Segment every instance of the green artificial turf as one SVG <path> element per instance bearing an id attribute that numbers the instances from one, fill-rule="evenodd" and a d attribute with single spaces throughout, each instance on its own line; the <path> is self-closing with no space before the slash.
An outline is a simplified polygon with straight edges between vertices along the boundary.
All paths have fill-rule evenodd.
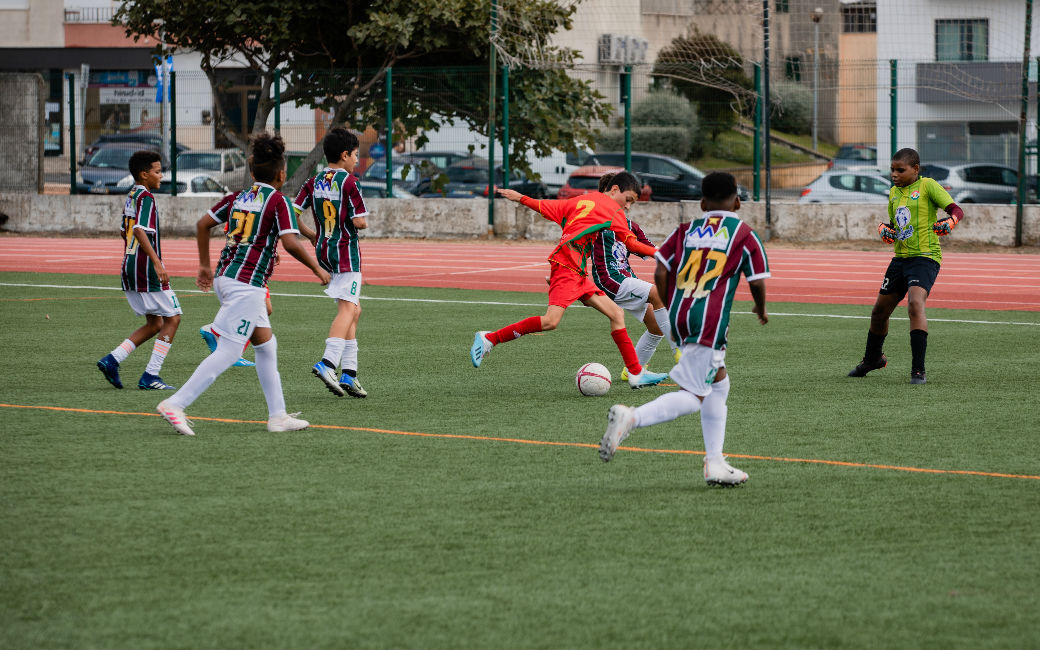
<path id="1" fill-rule="evenodd" d="M 633 391 L 617 379 L 622 367 L 604 318 L 590 309 L 570 309 L 558 330 L 498 346 L 478 370 L 467 355 L 475 329 L 493 329 L 543 311 L 544 295 L 367 286 L 358 336 L 365 401 L 333 397 L 308 370 L 321 354 L 334 306 L 313 282 L 272 286 L 280 368 L 287 404 L 315 426 L 297 433 L 267 433 L 264 400 L 253 369 L 231 368 L 188 410 L 198 437 L 180 437 L 153 412 L 162 395 L 134 388 L 152 349 L 147 343 L 123 364 L 124 391 L 109 387 L 93 364 L 140 324 L 111 277 L 0 273 L 0 594 L 0 648 L 1040 648 L 1040 444 L 1039 313 L 929 309 L 928 385 L 910 386 L 907 321 L 894 319 L 886 348 L 890 367 L 858 380 L 844 376 L 862 355 L 869 306 L 771 304 L 772 321 L 759 327 L 746 302 L 735 304 L 727 363 L 732 378 L 726 453 L 751 479 L 738 489 L 709 489 L 701 477 L 702 441 L 698 416 L 635 431 L 609 465 L 595 453 L 611 403 L 643 404 L 672 387 Z M 175 386 L 184 382 L 207 352 L 196 331 L 216 313 L 216 298 L 194 294 L 189 279 L 176 278 L 185 316 L 161 376 Z M 590 360 L 608 365 L 616 381 L 607 398 L 584 398 L 574 388 L 574 371 Z M 670 368 L 667 350 L 658 350 L 652 369 Z"/>

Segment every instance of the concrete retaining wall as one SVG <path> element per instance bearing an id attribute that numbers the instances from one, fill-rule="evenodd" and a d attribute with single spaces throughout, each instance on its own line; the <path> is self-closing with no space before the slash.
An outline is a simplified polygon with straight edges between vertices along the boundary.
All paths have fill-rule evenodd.
<path id="1" fill-rule="evenodd" d="M 28 234 L 93 235 L 109 236 L 118 232 L 123 196 L 14 194 L 0 194 L 0 230 Z M 483 200 L 449 199 L 372 199 L 365 201 L 371 212 L 367 237 L 462 239 L 488 237 L 488 203 Z M 771 235 L 788 240 L 819 241 L 863 240 L 875 238 L 877 223 L 886 218 L 884 206 L 773 203 Z M 966 218 L 952 236 L 957 240 L 1008 246 L 1014 245 L 1015 206 L 970 204 L 964 206 Z M 503 200 L 496 201 L 494 236 L 509 239 L 554 240 L 559 237 L 559 227 L 525 207 Z M 697 202 L 669 203 L 636 203 L 631 214 L 653 241 L 664 239 L 678 224 L 696 218 L 701 213 Z M 196 221 L 216 202 L 210 198 L 160 196 L 156 198 L 164 235 L 194 235 Z M 1040 245 L 1040 206 L 1032 205 L 1025 207 L 1023 235 L 1024 245 Z M 739 214 L 764 236 L 766 230 L 764 203 L 744 203 Z"/>

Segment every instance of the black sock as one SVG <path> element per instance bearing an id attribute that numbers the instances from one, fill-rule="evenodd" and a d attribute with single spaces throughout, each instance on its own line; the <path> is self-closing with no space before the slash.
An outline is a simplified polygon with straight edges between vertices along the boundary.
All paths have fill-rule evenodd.
<path id="1" fill-rule="evenodd" d="M 910 337 L 912 356 L 912 373 L 921 372 L 925 372 L 925 359 L 926 353 L 928 332 L 924 330 L 916 329 L 910 331 Z"/>
<path id="2" fill-rule="evenodd" d="M 322 363 L 329 368 L 333 369 L 334 371 L 336 368 L 336 364 L 332 362 L 327 359 L 323 358 Z"/>
<path id="3" fill-rule="evenodd" d="M 871 362 L 876 361 L 881 358 L 883 345 L 886 335 L 878 335 L 868 330 L 867 342 L 865 351 L 864 360 Z"/>
<path id="4" fill-rule="evenodd" d="M 344 369 L 343 372 L 347 374 L 349 376 L 353 378 L 356 378 L 357 374 L 357 370 L 355 369 Z"/>

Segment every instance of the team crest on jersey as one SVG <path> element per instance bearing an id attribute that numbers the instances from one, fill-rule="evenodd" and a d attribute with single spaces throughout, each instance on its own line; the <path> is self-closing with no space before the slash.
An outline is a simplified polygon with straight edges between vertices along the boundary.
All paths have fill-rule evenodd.
<path id="1" fill-rule="evenodd" d="M 915 191 L 911 192 L 910 197 L 913 200 L 918 200 L 920 196 L 920 192 L 917 190 L 913 190 Z"/>
<path id="2" fill-rule="evenodd" d="M 686 248 L 709 248 L 723 250 L 728 249 L 730 236 L 727 228 L 724 227 L 716 231 L 714 227 L 708 224 L 692 228 L 687 233 L 685 241 Z"/>
<path id="3" fill-rule="evenodd" d="M 236 208 L 245 208 L 249 210 L 263 205 L 263 198 L 259 186 L 253 185 L 250 189 L 240 194 L 234 203 Z"/>
<path id="4" fill-rule="evenodd" d="M 321 176 L 315 178 L 314 185 L 314 195 L 326 199 L 334 199 L 339 197 L 340 191 L 340 187 L 339 183 L 335 181 L 336 172 L 332 170 L 328 170 Z"/>

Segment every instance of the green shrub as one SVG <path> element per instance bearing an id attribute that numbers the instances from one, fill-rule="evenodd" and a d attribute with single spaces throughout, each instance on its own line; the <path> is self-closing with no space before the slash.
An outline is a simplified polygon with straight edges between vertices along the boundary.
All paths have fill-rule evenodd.
<path id="1" fill-rule="evenodd" d="M 674 126 L 632 126 L 632 151 L 659 153 L 685 160 L 691 155 L 692 143 L 690 131 L 684 127 Z M 601 130 L 595 146 L 598 151 L 624 151 L 624 129 L 610 128 Z"/>
<path id="2" fill-rule="evenodd" d="M 812 106 L 813 96 L 811 88 L 801 84 L 789 82 L 778 82 L 771 90 L 771 100 L 773 109 L 771 117 L 771 129 L 797 134 L 810 134 L 812 123 Z"/>

